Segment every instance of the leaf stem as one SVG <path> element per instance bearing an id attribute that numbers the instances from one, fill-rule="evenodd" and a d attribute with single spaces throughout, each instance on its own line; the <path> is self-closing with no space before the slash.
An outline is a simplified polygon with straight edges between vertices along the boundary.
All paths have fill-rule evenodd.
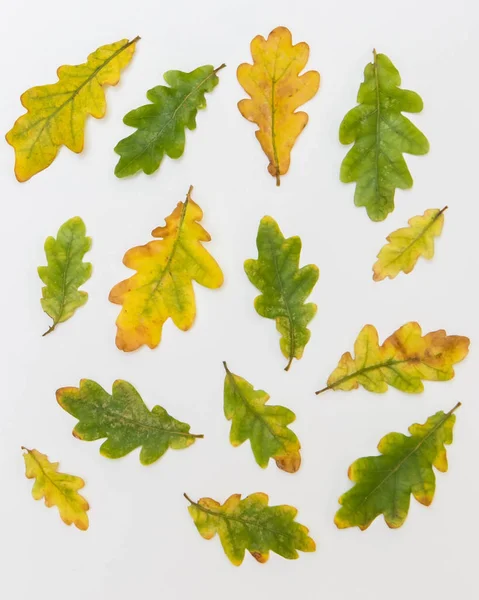
<path id="1" fill-rule="evenodd" d="M 226 67 L 226 64 L 224 63 L 222 64 L 218 67 L 215 69 L 214 69 L 213 73 L 215 74 L 221 70 Z"/>
<path id="2" fill-rule="evenodd" d="M 196 505 L 198 504 L 196 503 L 192 500 L 190 498 L 185 492 L 183 495 L 187 500 L 187 501 L 191 503 L 189 504 Z"/>
<path id="3" fill-rule="evenodd" d="M 55 321 L 49 328 L 49 329 L 42 334 L 42 337 L 44 337 L 54 331 L 57 324 Z"/>
<path id="4" fill-rule="evenodd" d="M 289 371 L 290 368 L 293 361 L 294 356 L 291 356 L 288 363 L 284 369 L 285 371 Z"/>

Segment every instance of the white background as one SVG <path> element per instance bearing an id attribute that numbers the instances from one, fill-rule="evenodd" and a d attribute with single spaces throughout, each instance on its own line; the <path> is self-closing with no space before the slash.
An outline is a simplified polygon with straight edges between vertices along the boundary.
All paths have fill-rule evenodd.
<path id="1" fill-rule="evenodd" d="M 23 185 L 13 178 L 13 149 L 0 142 L 1 325 L 0 498 L 0 597 L 10 600 L 118 600 L 142 598 L 237 600 L 241 598 L 366 599 L 477 599 L 478 479 L 477 309 L 478 145 L 478 13 L 476 1 L 292 0 L 113 1 L 3 0 L 0 12 L 1 56 L 0 132 L 6 133 L 23 110 L 18 97 L 32 85 L 56 82 L 55 69 L 62 64 L 79 64 L 100 45 L 141 34 L 136 54 L 117 87 L 107 89 L 107 118 L 87 121 L 85 152 L 79 156 L 63 148 L 53 165 Z M 125 250 L 150 240 L 150 231 L 182 200 L 191 183 L 213 241 L 207 246 L 225 271 L 225 286 L 216 292 L 196 286 L 198 317 L 191 331 L 183 333 L 167 322 L 160 347 L 123 355 L 113 344 L 118 307 L 107 302 L 111 286 L 132 274 L 121 264 Z M 339 166 L 347 150 L 338 143 L 338 126 L 345 113 L 355 105 L 357 90 L 374 47 L 388 55 L 401 72 L 404 87 L 421 93 L 426 109 L 412 119 L 430 140 L 431 152 L 425 157 L 406 157 L 415 181 L 413 190 L 396 192 L 396 210 L 382 223 L 374 223 L 353 202 L 354 186 L 339 183 Z M 338 496 L 350 487 L 346 469 L 355 458 L 375 453 L 379 438 L 452 406 L 461 400 L 447 474 L 438 474 L 436 495 L 429 509 L 412 500 L 408 518 L 402 529 L 391 531 L 379 517 L 367 531 L 337 530 L 333 522 Z M 277 25 L 289 26 L 295 42 L 306 40 L 312 49 L 308 67 L 321 71 L 321 91 L 306 107 L 311 119 L 293 151 L 290 171 L 277 190 L 251 125 L 239 115 L 236 104 L 244 95 L 234 75 L 238 64 L 250 60 L 249 41 L 257 34 L 267 35 Z M 365 323 L 375 324 L 382 339 L 409 320 L 417 320 L 426 332 L 440 328 L 472 338 L 472 350 L 449 383 L 427 383 L 420 397 L 394 391 L 379 396 L 363 390 L 314 396 Z M 137 451 L 117 462 L 99 456 L 100 442 L 82 443 L 70 435 L 76 421 L 55 403 L 56 388 L 77 385 L 81 378 L 92 378 L 108 390 L 117 377 L 133 383 L 151 408 L 156 402 L 206 436 L 186 451 L 170 451 L 151 468 L 140 465 Z M 121 123 L 125 112 L 144 103 L 146 90 L 161 83 L 163 71 L 227 63 L 194 132 L 188 132 L 185 155 L 177 162 L 165 158 L 157 174 L 118 180 L 114 175 L 116 142 L 133 131 Z M 256 256 L 255 237 L 260 217 L 272 214 L 286 235 L 302 236 L 302 264 L 317 263 L 322 275 L 310 299 L 319 306 L 304 357 L 285 374 L 274 323 L 257 316 L 252 306 L 256 292 L 243 273 L 243 260 Z M 299 507 L 298 520 L 308 526 L 319 550 L 289 562 L 275 555 L 263 566 L 247 555 L 240 569 L 230 565 L 218 540 L 203 541 L 190 519 L 182 492 L 224 500 L 232 493 L 268 492 L 272 504 L 287 503 Z M 223 362 L 298 414 L 294 428 L 303 446 L 303 465 L 296 475 L 257 467 L 248 444 L 236 450 L 228 443 L 229 425 L 222 413 Z M 85 286 L 90 301 L 46 339 L 40 336 L 50 323 L 40 306 L 41 283 L 35 269 L 44 262 L 43 242 L 68 218 L 80 214 L 92 239 L 93 276 Z M 31 498 L 32 482 L 25 479 L 21 445 L 37 448 L 61 464 L 61 470 L 85 477 L 91 524 L 87 533 L 64 525 L 56 512 Z M 371 269 L 385 236 L 428 208 L 439 208 L 449 205 L 433 262 L 421 261 L 410 275 L 374 284 Z"/>

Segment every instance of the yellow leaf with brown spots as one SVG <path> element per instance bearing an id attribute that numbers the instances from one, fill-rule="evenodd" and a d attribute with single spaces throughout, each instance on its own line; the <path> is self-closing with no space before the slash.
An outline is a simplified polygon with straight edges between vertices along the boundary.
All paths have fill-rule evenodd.
<path id="1" fill-rule="evenodd" d="M 446 414 L 441 411 L 428 418 L 425 424 L 414 424 L 409 427 L 410 436 L 399 433 L 390 433 L 383 437 L 379 443 L 378 448 L 380 455 L 360 458 L 349 467 L 348 473 L 349 479 L 356 484 L 339 498 L 339 503 L 343 506 L 336 512 L 335 523 L 339 529 L 356 526 L 363 530 L 367 529 L 377 516 L 383 514 L 387 525 L 391 528 L 399 528 L 404 522 L 408 514 L 412 494 L 417 501 L 427 507 L 433 502 L 436 484 L 436 478 L 433 467 L 442 472 L 449 470 L 445 446 L 453 442 L 453 429 L 456 418 L 453 413 L 460 406 L 459 402 L 453 409 Z"/>
<path id="2" fill-rule="evenodd" d="M 268 496 L 263 493 L 254 493 L 241 500 L 241 494 L 231 495 L 223 505 L 210 498 L 201 498 L 198 502 L 194 502 L 185 494 L 186 499 L 190 502 L 189 512 L 201 536 L 208 540 L 218 534 L 226 555 L 235 566 L 239 566 L 243 561 L 246 549 L 260 564 L 268 561 L 270 550 L 287 559 L 298 559 L 298 550 L 305 552 L 313 552 L 317 549 L 314 540 L 308 535 L 309 529 L 295 521 L 297 509 L 289 505 L 268 506 Z"/>
<path id="3" fill-rule="evenodd" d="M 347 391 L 357 389 L 360 385 L 369 391 L 379 393 L 387 391 L 389 385 L 407 393 L 420 393 L 424 389 L 423 380 L 434 381 L 447 381 L 454 377 L 453 365 L 461 361 L 467 356 L 470 340 L 466 337 L 446 334 L 444 330 L 435 331 L 423 336 L 419 324 L 415 322 L 409 322 L 394 332 L 380 347 L 377 330 L 371 325 L 366 325 L 358 335 L 354 347 L 355 357 L 347 351 L 341 358 L 337 367 L 330 376 L 326 387 L 315 393 L 319 394 L 331 389 Z"/>
<path id="4" fill-rule="evenodd" d="M 129 64 L 134 52 L 138 37 L 131 41 L 124 39 L 112 44 L 102 46 L 89 55 L 86 63 L 74 66 L 66 65 L 59 67 L 57 73 L 59 81 L 53 84 L 33 87 L 25 92 L 21 97 L 21 103 L 28 111 L 15 122 L 13 128 L 6 134 L 6 140 L 15 149 L 15 174 L 19 182 L 26 181 L 39 172 L 45 169 L 54 161 L 61 146 L 65 146 L 76 153 L 82 152 L 84 144 L 84 133 L 86 117 L 90 115 L 98 119 L 103 118 L 106 112 L 105 85 L 115 85 L 119 82 L 121 70 Z"/>
<path id="5" fill-rule="evenodd" d="M 79 530 L 87 530 L 89 526 L 89 521 L 87 513 L 90 504 L 77 492 L 85 486 L 84 480 L 79 477 L 58 472 L 59 462 L 51 463 L 47 456 L 34 449 L 21 448 L 27 452 L 24 456 L 27 479 L 35 479 L 32 491 L 32 495 L 35 500 L 39 500 L 43 498 L 47 507 L 57 506 L 63 522 L 69 525 L 74 524 Z"/>
<path id="6" fill-rule="evenodd" d="M 165 219 L 167 225 L 153 229 L 152 236 L 161 240 L 151 241 L 145 245 L 132 248 L 125 255 L 123 261 L 126 267 L 136 270 L 136 274 L 114 286 L 109 295 L 110 302 L 122 305 L 122 309 L 116 321 L 117 329 L 116 344 L 119 349 L 129 352 L 135 350 L 144 345 L 154 348 L 161 342 L 163 324 L 170 317 L 178 328 L 185 331 L 192 327 L 196 314 L 196 308 L 193 281 L 211 289 L 219 288 L 223 282 L 223 274 L 218 264 L 201 243 L 212 240 L 209 234 L 200 224 L 204 214 L 201 209 L 191 198 L 192 187 L 190 187 L 185 202 L 179 202 L 172 214 Z"/>
<path id="7" fill-rule="evenodd" d="M 308 122 L 308 115 L 304 112 L 296 112 L 297 108 L 313 98 L 319 89 L 320 77 L 318 71 L 309 71 L 299 76 L 309 59 L 309 46 L 304 41 L 293 46 L 291 33 L 286 27 L 278 27 L 269 34 L 267 39 L 260 35 L 256 36 L 251 43 L 252 65 L 245 63 L 239 66 L 237 72 L 238 81 L 251 98 L 242 100 L 238 104 L 239 111 L 246 119 L 257 124 L 259 128 L 256 132 L 256 136 L 269 160 L 268 172 L 276 179 L 276 184 L 280 186 L 280 176 L 286 174 L 289 168 L 291 151 L 298 137 Z"/>

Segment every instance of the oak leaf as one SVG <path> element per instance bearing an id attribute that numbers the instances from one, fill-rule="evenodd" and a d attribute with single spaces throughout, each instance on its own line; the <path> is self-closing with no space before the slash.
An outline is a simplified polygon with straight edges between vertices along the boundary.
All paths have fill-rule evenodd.
<path id="1" fill-rule="evenodd" d="M 153 237 L 162 238 L 131 249 L 125 255 L 123 261 L 126 266 L 137 271 L 135 275 L 113 287 L 109 296 L 111 302 L 122 305 L 122 309 L 116 322 L 117 326 L 116 344 L 119 349 L 126 351 L 133 351 L 145 344 L 154 349 L 160 342 L 163 324 L 170 316 L 178 328 L 185 331 L 191 328 L 195 318 L 196 311 L 193 281 L 212 289 L 219 288 L 223 282 L 223 275 L 219 266 L 201 243 L 211 241 L 210 236 L 199 223 L 203 216 L 202 210 L 191 198 L 191 187 L 184 203 L 180 201 L 172 214 L 165 219 L 167 225 L 155 229 L 152 233 Z"/>
<path id="2" fill-rule="evenodd" d="M 403 524 L 408 514 L 411 494 L 423 505 L 428 506 L 432 503 L 436 485 L 436 479 L 433 467 L 442 472 L 447 472 L 448 466 L 445 446 L 451 444 L 453 440 L 452 432 L 456 417 L 453 413 L 460 406 L 460 402 L 447 414 L 441 411 L 428 418 L 425 424 L 415 424 L 409 427 L 410 437 L 399 433 L 389 433 L 381 439 L 378 446 L 379 456 L 360 458 L 349 467 L 348 476 L 356 485 L 340 497 L 339 502 L 342 506 L 335 515 L 335 523 L 340 529 L 357 526 L 363 531 L 382 513 L 389 528 L 398 528 Z"/>
<path id="3" fill-rule="evenodd" d="M 251 42 L 252 65 L 245 63 L 239 66 L 237 72 L 238 81 L 251 98 L 242 100 L 237 104 L 241 114 L 248 120 L 257 124 L 259 128 L 256 132 L 256 136 L 269 160 L 268 172 L 276 179 L 276 184 L 280 186 L 280 176 L 286 174 L 289 168 L 291 151 L 298 137 L 309 121 L 306 112 L 296 112 L 296 109 L 314 97 L 319 88 L 320 76 L 317 71 L 309 71 L 299 76 L 309 59 L 309 46 L 304 41 L 293 46 L 291 33 L 286 27 L 278 27 L 269 34 L 267 40 L 259 34 Z"/>
<path id="4" fill-rule="evenodd" d="M 270 550 L 287 559 L 295 559 L 299 557 L 297 550 L 304 552 L 314 552 L 316 548 L 314 540 L 308 536 L 309 530 L 304 526 L 296 522 L 297 509 L 289 505 L 268 506 L 268 496 L 263 493 L 254 493 L 241 500 L 241 494 L 231 495 L 223 505 L 210 498 L 201 498 L 196 504 L 185 494 L 186 499 L 190 502 L 189 512 L 201 536 L 208 540 L 218 534 L 226 555 L 235 566 L 239 566 L 243 561 L 246 549 L 260 564 L 268 561 Z"/>
<path id="5" fill-rule="evenodd" d="M 217 72 L 227 65 L 222 65 L 215 69 L 210 64 L 200 67 L 189 73 L 174 70 L 164 73 L 164 79 L 170 87 L 159 85 L 147 91 L 147 98 L 151 103 L 133 110 L 126 114 L 123 121 L 126 125 L 136 128 L 136 132 L 121 140 L 114 149 L 121 157 L 115 169 L 116 176 L 120 178 L 132 175 L 141 170 L 148 175 L 154 173 L 159 167 L 165 154 L 174 160 L 183 155 L 185 144 L 185 129 L 194 130 L 196 126 L 196 117 L 198 110 L 206 108 L 205 94 L 213 91 L 219 82 Z"/>
<path id="6" fill-rule="evenodd" d="M 245 271 L 250 281 L 261 291 L 261 295 L 256 297 L 254 305 L 259 315 L 276 321 L 277 330 L 281 333 L 280 345 L 283 355 L 289 360 L 284 370 L 288 371 L 294 358 L 300 359 L 311 334 L 307 326 L 317 312 L 316 304 L 304 302 L 310 294 L 319 277 L 319 269 L 312 264 L 299 268 L 299 263 L 302 244 L 298 236 L 285 239 L 278 225 L 271 216 L 264 216 L 260 223 L 257 236 L 258 260 L 248 259 L 244 264 Z"/>
<path id="7" fill-rule="evenodd" d="M 263 468 L 267 468 L 270 458 L 273 458 L 280 469 L 290 473 L 296 472 L 301 465 L 300 444 L 294 432 L 287 427 L 297 418 L 292 411 L 282 406 L 276 406 L 266 405 L 270 397 L 264 390 L 255 390 L 251 384 L 241 377 L 232 373 L 224 362 L 226 373 L 224 385 L 224 412 L 227 419 L 232 421 L 230 440 L 233 446 L 239 446 L 249 438 L 256 463 Z"/>
<path id="8" fill-rule="evenodd" d="M 163 407 L 157 405 L 150 412 L 134 387 L 126 381 L 118 380 L 113 383 L 112 394 L 108 394 L 100 385 L 93 381 L 84 379 L 80 381 L 80 387 L 61 387 L 56 393 L 57 401 L 62 408 L 79 420 L 73 431 L 73 435 L 80 440 L 91 441 L 107 438 L 100 448 L 100 452 L 103 456 L 114 459 L 122 457 L 141 446 L 140 461 L 144 466 L 154 463 L 169 449 L 183 449 L 192 445 L 196 439 L 204 436 L 189 433 L 190 426 L 171 417 Z"/>
<path id="9" fill-rule="evenodd" d="M 342 163 L 339 177 L 343 183 L 357 182 L 354 201 L 356 206 L 366 208 L 369 218 L 374 221 L 383 221 L 394 208 L 395 188 L 407 189 L 412 187 L 413 181 L 402 153 L 424 156 L 429 150 L 429 142 L 414 124 L 401 113 L 404 112 L 417 113 L 423 110 L 423 101 L 417 93 L 399 88 L 401 81 L 399 73 L 388 57 L 374 52 L 374 61 L 366 66 L 364 73 L 364 81 L 360 86 L 357 98 L 358 105 L 347 113 L 340 126 L 339 137 L 341 143 L 347 145 L 354 143 Z"/>
<path id="10" fill-rule="evenodd" d="M 73 217 L 59 228 L 56 239 L 50 236 L 46 239 L 44 247 L 48 265 L 38 267 L 38 273 L 43 283 L 41 304 L 44 311 L 53 319 L 53 323 L 43 335 L 51 333 L 57 325 L 69 319 L 77 309 L 87 302 L 88 294 L 77 289 L 90 278 L 92 269 L 91 263 L 83 262 L 83 256 L 91 249 L 91 238 L 86 236 L 86 226 L 80 217 Z"/>
<path id="11" fill-rule="evenodd" d="M 434 255 L 434 239 L 441 234 L 443 226 L 445 206 L 442 210 L 434 209 L 426 210 L 423 215 L 411 218 L 408 222 L 409 226 L 392 232 L 387 238 L 389 243 L 382 247 L 377 256 L 378 260 L 373 267 L 373 280 L 379 281 L 388 277 L 393 280 L 401 270 L 407 274 L 413 270 L 420 256 L 430 260 Z"/>
<path id="12" fill-rule="evenodd" d="M 39 500 L 43 498 L 47 507 L 57 506 L 61 518 L 66 525 L 74 524 L 79 530 L 87 530 L 89 526 L 89 521 L 87 513 L 90 504 L 77 492 L 85 486 L 84 480 L 79 477 L 58 472 L 59 462 L 51 463 L 47 456 L 34 449 L 21 448 L 26 451 L 24 457 L 27 479 L 36 479 L 32 489 L 32 495 L 35 500 Z"/>
<path id="13" fill-rule="evenodd" d="M 34 87 L 26 91 L 21 97 L 22 104 L 28 112 L 20 117 L 6 136 L 6 140 L 15 150 L 15 173 L 18 181 L 23 182 L 45 169 L 53 162 L 61 146 L 65 146 L 74 152 L 79 153 L 83 151 L 85 121 L 88 114 L 98 119 L 103 118 L 106 111 L 104 85 L 116 85 L 119 81 L 121 71 L 129 64 L 135 50 L 135 44 L 140 38 L 138 37 L 131 41 L 124 39 L 112 44 L 102 46 L 89 55 L 86 63 L 74 66 L 66 65 L 60 67 L 57 71 L 59 81 L 53 84 Z"/>
<path id="14" fill-rule="evenodd" d="M 387 391 L 389 385 L 407 393 L 419 393 L 424 390 L 423 381 L 447 381 L 454 377 L 453 365 L 461 361 L 467 356 L 470 340 L 466 337 L 446 334 L 444 330 L 435 331 L 423 336 L 419 324 L 415 322 L 409 322 L 397 330 L 379 346 L 377 329 L 371 325 L 366 325 L 359 334 L 354 345 L 355 358 L 348 352 L 344 353 L 339 362 L 338 366 L 329 377 L 326 387 L 315 393 L 320 394 L 330 389 L 348 391 L 356 389 L 361 385 L 368 391 L 379 393 Z"/>

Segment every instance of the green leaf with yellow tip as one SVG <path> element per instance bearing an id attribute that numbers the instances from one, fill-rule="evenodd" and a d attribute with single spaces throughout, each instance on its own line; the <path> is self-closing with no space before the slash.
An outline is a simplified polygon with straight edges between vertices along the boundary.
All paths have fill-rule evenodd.
<path id="1" fill-rule="evenodd" d="M 340 178 L 343 183 L 356 182 L 355 201 L 356 206 L 364 206 L 371 220 L 376 221 L 384 220 L 394 208 L 395 188 L 405 189 L 412 188 L 413 180 L 402 154 L 425 155 L 429 150 L 429 141 L 411 121 L 404 116 L 402 112 L 417 113 L 423 110 L 423 101 L 417 93 L 399 88 L 401 79 L 398 71 L 387 56 L 374 52 L 374 60 L 365 67 L 364 74 L 364 81 L 360 86 L 357 98 L 358 105 L 347 113 L 340 126 L 339 137 L 341 143 L 347 145 L 354 143 L 341 165 Z"/>
<path id="2" fill-rule="evenodd" d="M 84 254 L 91 249 L 91 238 L 86 236 L 86 226 L 80 217 L 73 217 L 62 225 L 58 231 L 56 239 L 50 236 L 46 239 L 44 247 L 47 260 L 47 266 L 38 267 L 38 273 L 43 283 L 41 304 L 43 309 L 54 321 L 44 335 L 51 333 L 57 325 L 69 319 L 77 309 L 87 302 L 88 294 L 77 289 L 91 277 L 92 265 L 83 261 Z"/>
<path id="3" fill-rule="evenodd" d="M 461 361 L 467 356 L 470 341 L 467 337 L 447 334 L 442 330 L 431 332 L 424 336 L 418 323 L 411 321 L 395 331 L 380 347 L 377 330 L 371 325 L 364 326 L 356 340 L 354 348 L 355 356 L 346 351 L 341 358 L 337 367 L 330 376 L 326 387 L 315 393 L 319 394 L 331 389 L 347 391 L 357 389 L 360 385 L 369 391 L 379 393 L 387 391 L 389 385 L 407 393 L 419 393 L 424 390 L 423 381 L 447 381 L 454 377 L 453 365 Z"/>
<path id="4" fill-rule="evenodd" d="M 264 563 L 268 560 L 270 551 L 274 552 L 287 559 L 298 559 L 298 550 L 305 552 L 313 552 L 317 549 L 314 540 L 308 536 L 309 530 L 304 526 L 296 522 L 297 509 L 289 505 L 268 506 L 268 496 L 263 493 L 254 493 L 241 500 L 241 494 L 231 495 L 223 505 L 210 498 L 201 498 L 198 502 L 194 502 L 185 494 L 186 499 L 190 502 L 189 512 L 201 536 L 208 540 L 218 534 L 226 555 L 235 566 L 239 566 L 243 561 L 246 549 L 259 563 Z"/>
<path id="5" fill-rule="evenodd" d="M 272 406 L 266 405 L 270 397 L 267 393 L 261 390 L 255 390 L 251 384 L 241 377 L 232 373 L 224 362 L 226 373 L 224 385 L 224 412 L 227 419 L 232 421 L 230 436 L 230 441 L 233 446 L 239 446 L 249 438 L 256 463 L 263 468 L 267 468 L 270 458 L 273 458 L 280 469 L 290 473 L 296 472 L 301 465 L 300 444 L 298 438 L 288 427 L 296 418 L 292 411 L 282 406 Z"/>
<path id="6" fill-rule="evenodd" d="M 101 386 L 93 381 L 84 379 L 80 383 L 79 388 L 73 387 L 60 388 L 56 393 L 57 401 L 63 409 L 79 420 L 73 431 L 73 435 L 80 440 L 91 441 L 107 438 L 100 448 L 100 453 L 105 457 L 114 459 L 122 457 L 141 446 L 140 461 L 144 466 L 154 463 L 169 449 L 182 449 L 191 446 L 197 438 L 204 436 L 189 433 L 190 426 L 171 417 L 163 407 L 157 405 L 150 412 L 134 387 L 126 381 L 118 380 L 113 383 L 112 395 L 108 394 Z"/>
<path id="7" fill-rule="evenodd" d="M 137 37 L 131 41 L 124 39 L 112 44 L 102 46 L 89 55 L 85 63 L 73 66 L 69 65 L 61 66 L 57 71 L 58 81 L 53 84 L 38 86 L 28 89 L 21 97 L 21 103 L 28 111 L 17 119 L 13 127 L 6 135 L 6 140 L 15 149 L 15 174 L 19 182 L 26 181 L 39 172 L 47 168 L 55 159 L 61 147 L 65 146 L 75 153 L 79 153 L 83 150 L 86 117 L 90 115 L 98 119 L 103 118 L 106 112 L 105 85 L 116 86 L 120 79 L 121 71 L 130 63 L 135 50 L 136 42 L 141 38 Z"/>
<path id="8" fill-rule="evenodd" d="M 382 247 L 377 257 L 377 261 L 373 267 L 373 277 L 374 281 L 380 281 L 388 277 L 393 280 L 401 270 L 407 275 L 413 270 L 420 256 L 429 260 L 434 256 L 434 239 L 441 234 L 444 222 L 444 211 L 448 208 L 444 206 L 443 210 L 435 209 L 426 210 L 423 215 L 411 218 L 408 222 L 409 226 L 392 232 L 387 238 L 389 243 Z"/>
<path id="9" fill-rule="evenodd" d="M 356 485 L 340 497 L 339 502 L 342 506 L 335 515 L 335 523 L 339 529 L 356 526 L 364 530 L 382 513 L 389 528 L 398 528 L 403 524 L 408 514 L 411 493 L 420 504 L 430 506 L 435 493 L 436 479 L 433 467 L 442 472 L 447 472 L 448 466 L 445 446 L 453 442 L 453 428 L 456 418 L 453 413 L 460 406 L 460 402 L 447 414 L 441 411 L 428 418 L 425 424 L 415 424 L 409 427 L 410 437 L 399 433 L 389 433 L 381 439 L 378 446 L 379 456 L 360 458 L 349 467 L 348 476 Z"/>
<path id="10" fill-rule="evenodd" d="M 215 69 L 210 65 L 200 67 L 189 73 L 173 70 L 165 73 L 164 78 L 168 86 L 159 85 L 149 90 L 146 95 L 150 103 L 133 110 L 126 114 L 123 120 L 126 125 L 136 128 L 136 132 L 121 140 L 114 149 L 121 157 L 115 169 L 116 176 L 120 178 L 132 175 L 142 170 L 146 174 L 150 175 L 158 169 L 165 154 L 175 160 L 183 155 L 185 144 L 185 129 L 194 130 L 196 126 L 196 117 L 198 110 L 206 108 L 205 94 L 213 91 L 219 82 L 217 72 L 227 65 L 222 65 Z"/>
<path id="11" fill-rule="evenodd" d="M 35 500 L 39 500 L 43 498 L 47 507 L 56 506 L 64 523 L 68 525 L 74 524 L 79 530 L 87 530 L 89 526 L 89 521 L 87 513 L 90 504 L 77 492 L 85 486 L 84 480 L 79 477 L 58 472 L 59 462 L 51 463 L 47 456 L 34 449 L 32 450 L 22 447 L 25 452 L 24 457 L 27 479 L 36 479 L 32 489 L 32 495 Z"/>
<path id="12" fill-rule="evenodd" d="M 278 225 L 272 217 L 264 216 L 260 223 L 257 236 L 258 259 L 247 259 L 244 264 L 245 271 L 251 283 L 261 291 L 261 295 L 256 297 L 254 305 L 259 315 L 276 321 L 277 330 L 281 333 L 280 346 L 283 354 L 288 360 L 285 370 L 289 370 L 293 360 L 301 358 L 311 333 L 307 326 L 317 312 L 316 304 L 305 302 L 319 278 L 319 269 L 312 264 L 299 268 L 301 248 L 301 239 L 297 236 L 285 239 Z"/>

